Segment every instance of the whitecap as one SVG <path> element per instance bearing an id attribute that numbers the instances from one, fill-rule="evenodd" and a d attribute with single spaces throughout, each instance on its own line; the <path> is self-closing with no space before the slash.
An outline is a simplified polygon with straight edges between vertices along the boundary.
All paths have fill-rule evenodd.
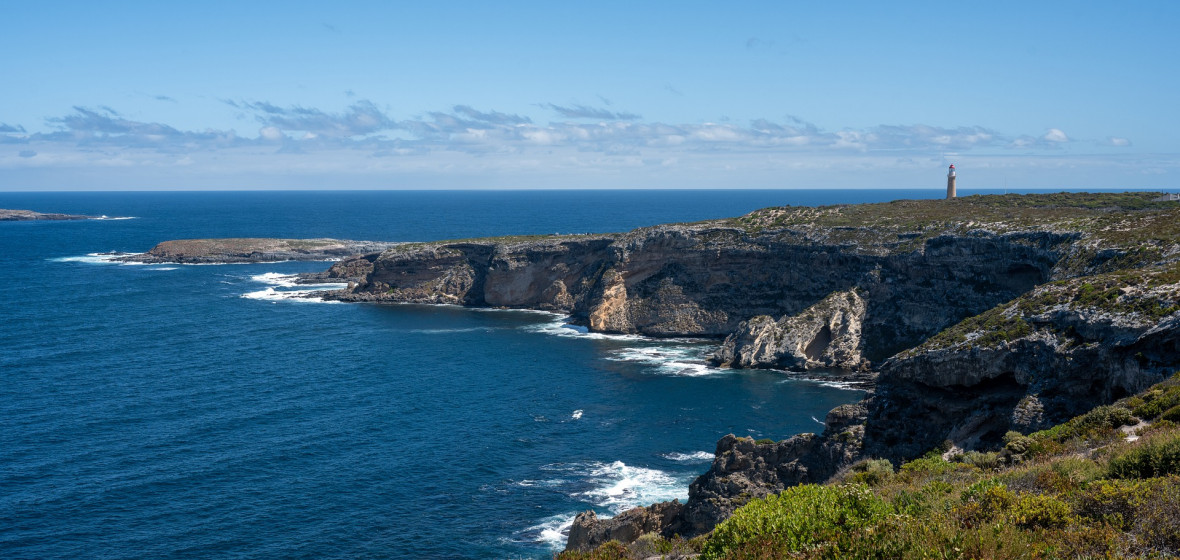
<path id="1" fill-rule="evenodd" d="M 139 217 L 129 216 L 121 216 L 111 217 L 104 215 L 92 219 L 99 220 L 111 221 L 124 220 L 136 219 Z"/>
<path id="2" fill-rule="evenodd" d="M 100 253 L 97 252 L 79 256 L 72 256 L 52 258 L 47 259 L 52 262 L 78 262 L 92 264 L 105 264 L 128 265 L 142 266 L 146 263 L 130 262 L 123 262 L 115 259 L 140 255 L 145 253 L 122 253 L 118 252 Z"/>
<path id="3" fill-rule="evenodd" d="M 585 478 L 595 488 L 574 494 L 574 497 L 584 499 L 597 506 L 606 508 L 616 514 L 640 505 L 645 505 L 674 499 L 687 500 L 688 480 L 681 480 L 661 470 L 627 465 L 621 461 L 615 461 L 611 463 L 589 463 Z"/>
<path id="4" fill-rule="evenodd" d="M 616 361 L 630 361 L 654 367 L 657 373 L 665 375 L 694 377 L 727 373 L 719 368 L 710 367 L 705 361 L 703 348 L 699 346 L 645 346 L 625 348 L 613 351 L 606 359 Z"/>
<path id="5" fill-rule="evenodd" d="M 536 525 L 531 526 L 522 531 L 519 536 L 525 540 L 543 543 L 555 550 L 560 550 L 564 548 L 568 538 L 568 533 L 576 517 L 575 513 L 569 513 L 552 516 L 544 519 Z"/>
<path id="6" fill-rule="evenodd" d="M 584 411 L 580 409 L 573 411 L 572 415 L 571 413 L 571 418 L 575 420 L 581 419 Z"/>
<path id="7" fill-rule="evenodd" d="M 312 294 L 329 290 L 323 289 L 287 290 L 277 290 L 271 286 L 263 290 L 245 293 L 240 296 L 241 298 L 269 301 L 275 303 L 282 301 L 309 302 L 314 303 L 343 303 L 335 300 L 325 300 L 321 297 L 316 297 Z"/>
<path id="8" fill-rule="evenodd" d="M 633 507 L 677 499 L 683 501 L 687 500 L 689 484 L 696 474 L 675 475 L 656 469 L 628 465 L 619 460 L 610 463 L 598 462 L 555 463 L 542 466 L 540 470 L 561 475 L 547 480 L 526 480 L 516 483 L 524 487 L 544 486 L 550 491 L 561 491 L 574 499 L 610 513 L 599 518 L 616 515 Z M 556 549 L 564 548 L 576 511 L 548 517 L 518 533 L 518 537 L 528 541 L 546 543 Z"/>
<path id="9" fill-rule="evenodd" d="M 689 453 L 673 452 L 660 455 L 665 458 L 673 461 L 689 463 L 706 462 L 712 462 L 716 456 L 712 453 L 704 451 L 695 451 Z"/>
<path id="10" fill-rule="evenodd" d="M 547 323 L 530 325 L 521 328 L 525 330 L 556 336 L 597 340 L 610 340 L 633 341 L 645 340 L 641 335 L 617 334 L 608 334 L 589 331 L 587 327 L 570 324 L 567 316 L 559 315 L 556 319 Z"/>
<path id="11" fill-rule="evenodd" d="M 251 281 L 268 284 L 281 287 L 294 287 L 298 285 L 297 280 L 299 275 L 291 274 L 286 274 L 275 272 L 266 273 L 250 276 Z"/>

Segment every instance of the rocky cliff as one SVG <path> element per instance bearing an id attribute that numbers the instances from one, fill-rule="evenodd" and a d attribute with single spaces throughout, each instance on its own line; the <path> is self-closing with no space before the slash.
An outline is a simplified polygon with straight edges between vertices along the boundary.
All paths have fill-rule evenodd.
<path id="1" fill-rule="evenodd" d="M 92 216 L 54 213 L 44 213 L 27 210 L 13 209 L 0 209 L 0 221 L 22 221 L 45 220 L 54 220 L 58 221 L 69 220 L 76 220 L 99 219 L 99 217 Z"/>
<path id="2" fill-rule="evenodd" d="M 720 441 L 712 468 L 691 485 L 689 502 L 634 510 L 607 521 L 581 514 L 570 537 L 570 548 L 590 547 L 608 538 L 630 539 L 644 532 L 690 535 L 706 532 L 749 499 L 804 482 L 821 482 L 860 458 L 909 459 L 945 444 L 975 450 L 995 445 L 1007 430 L 1028 432 L 1144 388 L 1180 366 L 1180 203 L 1155 200 L 1155 193 L 1014 195 L 812 208 L 769 208 L 736 219 L 646 228 L 619 235 L 492 239 L 407 245 L 337 263 L 328 275 L 358 279 L 334 297 L 350 301 L 411 301 L 562 310 L 592 330 L 664 336 L 680 335 L 726 337 L 713 362 L 731 367 L 862 368 L 878 363 L 876 391 L 861 403 L 832 411 L 822 434 L 802 434 L 769 445 L 729 436 Z"/>
<path id="3" fill-rule="evenodd" d="M 204 264 L 248 263 L 292 261 L 322 261 L 335 260 L 358 254 L 379 252 L 398 245 L 398 243 L 326 239 L 226 238 L 211 239 L 195 239 L 166 241 L 158 244 L 145 253 L 117 256 L 111 260 L 152 264 L 161 263 Z"/>

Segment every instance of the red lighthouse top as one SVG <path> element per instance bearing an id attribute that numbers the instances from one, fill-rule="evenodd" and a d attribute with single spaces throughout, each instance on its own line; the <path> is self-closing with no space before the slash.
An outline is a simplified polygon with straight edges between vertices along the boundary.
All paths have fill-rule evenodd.
<path id="1" fill-rule="evenodd" d="M 950 167 L 952 169 L 955 167 L 954 164 L 951 164 Z"/>

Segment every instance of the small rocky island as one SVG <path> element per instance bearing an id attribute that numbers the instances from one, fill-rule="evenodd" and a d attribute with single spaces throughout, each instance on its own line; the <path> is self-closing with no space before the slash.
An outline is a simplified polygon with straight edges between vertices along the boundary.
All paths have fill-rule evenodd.
<path id="1" fill-rule="evenodd" d="M 692 536 L 708 533 L 745 503 L 800 484 L 823 483 L 865 461 L 907 462 L 934 450 L 956 453 L 990 453 L 1021 437 L 1146 390 L 1180 368 L 1180 203 L 1159 198 L 1159 193 L 1058 194 L 973 196 L 947 200 L 906 200 L 877 204 L 768 208 L 734 219 L 648 227 L 621 234 L 495 238 L 406 244 L 341 260 L 322 276 L 350 280 L 349 287 L 328 296 L 341 301 L 438 303 L 563 311 L 592 331 L 657 336 L 699 336 L 725 339 L 711 361 L 719 366 L 857 370 L 877 379 L 865 400 L 830 411 L 821 434 L 802 434 L 774 443 L 727 436 L 718 443 L 713 466 L 690 486 L 688 503 L 666 502 L 603 520 L 590 511 L 578 516 L 569 535 L 569 550 L 586 550 L 610 540 L 631 541 L 644 534 Z"/>
<path id="2" fill-rule="evenodd" d="M 195 239 L 166 241 L 158 244 L 145 253 L 120 255 L 111 255 L 112 261 L 152 264 L 172 263 L 187 264 L 223 264 L 295 261 L 331 261 L 354 255 L 386 250 L 397 245 L 397 243 L 330 239 L 220 238 L 216 239 Z"/>
<path id="3" fill-rule="evenodd" d="M 15 209 L 0 209 L 0 221 L 19 221 L 52 220 L 58 221 L 75 220 L 102 219 L 102 217 L 56 213 L 44 213 L 27 210 Z"/>

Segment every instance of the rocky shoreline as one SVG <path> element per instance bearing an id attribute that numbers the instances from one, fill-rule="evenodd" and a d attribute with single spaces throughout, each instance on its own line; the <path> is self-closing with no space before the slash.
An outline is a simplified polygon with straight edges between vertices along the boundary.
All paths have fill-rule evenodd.
<path id="1" fill-rule="evenodd" d="M 182 264 L 224 264 L 296 261 L 332 261 L 359 254 L 382 251 L 398 245 L 399 243 L 326 239 L 225 238 L 212 239 L 198 239 L 166 241 L 158 244 L 145 253 L 108 255 L 112 261 L 151 264 L 177 263 Z M 306 282 L 315 284 L 317 275 L 310 275 Z"/>
<path id="2" fill-rule="evenodd" d="M 79 220 L 102 219 L 108 219 L 105 217 L 56 213 L 44 213 L 27 210 L 15 209 L 0 209 L 0 221 L 30 221 L 41 220 L 64 221 Z"/>
<path id="3" fill-rule="evenodd" d="M 768 208 L 734 219 L 656 226 L 619 234 L 515 237 L 397 244 L 377 249 L 363 244 L 333 249 L 338 260 L 328 271 L 304 276 L 306 282 L 348 282 L 348 288 L 316 295 L 341 302 L 436 303 L 558 311 L 592 331 L 666 337 L 711 337 L 725 340 L 709 361 L 720 367 L 778 368 L 821 377 L 830 371 L 873 388 L 861 402 L 836 408 L 826 416 L 824 432 L 769 442 L 726 436 L 718 442 L 713 466 L 690 486 L 688 501 L 657 504 L 601 520 L 590 511 L 576 517 L 567 548 L 582 551 L 611 539 L 630 541 L 647 532 L 688 537 L 706 533 L 746 502 L 798 484 L 824 482 L 863 459 L 910 460 L 934 449 L 984 450 L 996 448 L 1009 430 L 1027 434 L 1146 388 L 1180 367 L 1180 203 L 1156 199 L 1158 193 L 1060 193 L 1044 195 L 1000 195 L 811 208 Z M 259 244 L 259 240 L 200 240 L 163 243 L 148 253 L 155 262 L 260 262 L 264 260 L 310 260 L 315 251 L 303 246 Z"/>
<path id="4" fill-rule="evenodd" d="M 349 280 L 349 287 L 326 297 L 342 301 L 438 303 L 561 311 L 592 331 L 660 336 L 700 336 L 726 339 L 711 361 L 718 366 L 858 371 L 876 387 L 862 402 L 833 409 L 822 434 L 801 434 L 773 444 L 728 436 L 720 440 L 712 467 L 692 484 L 687 504 L 662 503 L 603 520 L 589 512 L 579 515 L 569 536 L 569 549 L 586 549 L 609 539 L 631 540 L 646 532 L 686 536 L 705 533 L 747 501 L 802 483 L 823 481 L 864 458 L 910 459 L 947 444 L 965 450 L 994 448 L 1009 429 L 1027 433 L 1148 387 L 1180 365 L 1180 203 L 1154 200 L 1156 193 L 1062 194 L 1012 195 L 808 208 L 771 208 L 733 219 L 645 228 L 622 234 L 496 238 L 407 244 L 338 261 L 321 279 Z"/>

